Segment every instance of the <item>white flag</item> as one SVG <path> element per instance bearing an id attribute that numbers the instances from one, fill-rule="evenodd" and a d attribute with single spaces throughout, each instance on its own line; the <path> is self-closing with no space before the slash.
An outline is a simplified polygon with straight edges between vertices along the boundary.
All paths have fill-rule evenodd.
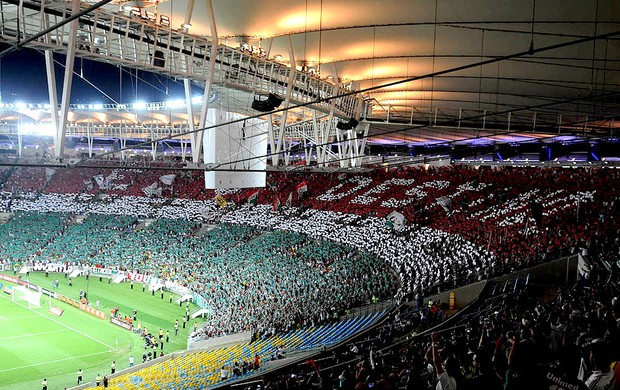
<path id="1" fill-rule="evenodd" d="M 97 184 L 101 189 L 105 189 L 106 187 L 105 179 L 103 174 L 100 174 L 93 177 L 93 178 Z"/>
<path id="2" fill-rule="evenodd" d="M 451 210 L 451 199 L 447 197 L 443 196 L 445 197 L 436 198 L 437 203 L 442 207 L 447 214 L 450 214 Z"/>
<path id="3" fill-rule="evenodd" d="M 45 169 L 46 175 L 46 180 L 48 183 L 56 172 L 56 170 L 49 168 L 46 167 Z"/>
<path id="4" fill-rule="evenodd" d="M 401 232 L 400 231 L 404 230 L 406 221 L 404 215 L 396 211 L 391 212 L 386 218 L 386 225 L 392 227 L 397 231 Z"/>
<path id="5" fill-rule="evenodd" d="M 163 184 L 168 185 L 172 185 L 173 182 L 176 176 L 175 174 L 167 174 L 169 175 L 164 175 L 160 177 L 160 180 Z"/>
<path id="6" fill-rule="evenodd" d="M 142 190 L 145 194 L 146 196 L 150 197 L 155 195 L 157 196 L 161 196 L 161 188 L 158 188 L 158 184 L 159 183 L 155 182 L 150 185 L 146 187 L 142 188 Z"/>

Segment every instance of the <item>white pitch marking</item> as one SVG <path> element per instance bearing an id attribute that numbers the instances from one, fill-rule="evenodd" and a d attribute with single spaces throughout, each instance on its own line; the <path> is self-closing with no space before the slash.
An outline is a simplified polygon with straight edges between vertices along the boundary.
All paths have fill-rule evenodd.
<path id="1" fill-rule="evenodd" d="M 111 346 L 96 339 L 80 331 L 60 322 L 52 318 L 46 316 L 16 302 L 12 302 L 22 307 L 26 308 L 34 313 L 39 315 L 58 324 L 67 328 L 92 340 L 110 349 L 114 349 L 116 347 Z M 8 301 L 8 298 L 4 298 L 7 299 Z"/>
<path id="2" fill-rule="evenodd" d="M 46 331 L 44 332 L 34 333 L 19 335 L 0 338 L 0 341 L 15 339 L 27 337 L 37 336 L 47 334 L 53 333 L 66 332 L 70 330 L 68 329 L 61 329 L 59 330 Z"/>
<path id="3" fill-rule="evenodd" d="M 34 318 L 39 316 L 37 315 L 26 315 L 28 316 L 24 316 L 14 317 L 8 318 L 0 316 L 1 317 L 5 320 L 8 321 L 19 320 L 29 318 Z"/>
<path id="4" fill-rule="evenodd" d="M 67 357 L 67 358 L 60 359 L 44 362 L 23 366 L 10 368 L 2 370 L 0 370 L 0 372 L 5 372 L 15 370 L 28 368 L 48 364 L 75 359 L 78 359 L 86 357 L 93 356 L 106 353 L 109 353 L 109 351 L 103 351 L 101 352 L 93 353 L 84 355 Z"/>

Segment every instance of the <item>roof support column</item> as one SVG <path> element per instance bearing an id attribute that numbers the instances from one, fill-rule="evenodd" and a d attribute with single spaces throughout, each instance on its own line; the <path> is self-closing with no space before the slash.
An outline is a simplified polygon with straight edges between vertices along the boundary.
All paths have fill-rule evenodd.
<path id="1" fill-rule="evenodd" d="M 126 142 L 126 137 L 123 131 L 123 127 L 122 123 L 121 123 L 118 130 L 119 130 L 119 143 L 121 150 L 120 155 L 121 153 L 121 160 L 125 160 L 127 159 Z"/>
<path id="2" fill-rule="evenodd" d="M 56 83 L 53 53 L 51 50 L 46 50 L 45 53 L 46 73 L 48 86 L 49 103 L 51 108 L 50 112 L 51 118 L 51 123 L 54 129 L 54 134 L 56 135 L 58 131 L 59 125 L 58 108 L 58 99 L 56 91 Z M 57 148 L 56 143 L 56 137 L 55 140 L 55 148 Z"/>
<path id="3" fill-rule="evenodd" d="M 158 142 L 151 142 L 150 147 L 151 145 L 151 151 L 152 161 L 156 161 L 157 155 Z M 152 140 L 155 140 L 157 136 L 154 131 L 153 124 L 149 124 L 149 133 Z"/>
<path id="4" fill-rule="evenodd" d="M 364 155 L 365 151 L 365 147 L 370 127 L 370 123 L 366 122 L 359 125 L 357 125 L 362 127 L 362 132 L 355 132 L 355 145 L 356 143 L 355 157 L 352 163 L 353 166 L 362 166 L 362 159 Z M 358 135 L 358 134 L 363 134 L 361 140 Z"/>
<path id="5" fill-rule="evenodd" d="M 327 121 L 323 123 L 323 130 L 320 141 L 321 145 L 320 149 L 321 149 L 320 157 L 318 160 L 318 164 L 326 164 L 327 160 L 328 149 L 332 146 L 328 144 L 329 135 L 331 131 L 332 126 L 335 126 L 334 119 L 334 112 L 336 99 L 332 99 L 330 102 L 330 109 Z M 337 88 L 334 86 L 332 90 L 332 96 L 337 93 Z"/>
<path id="6" fill-rule="evenodd" d="M 346 167 L 347 165 L 346 156 L 347 158 L 347 140 L 346 142 L 345 137 L 343 134 L 342 130 L 336 128 L 335 133 L 336 131 L 336 137 L 338 152 L 338 162 L 340 167 Z"/>
<path id="7" fill-rule="evenodd" d="M 272 156 L 272 163 L 274 166 L 278 166 L 279 155 L 283 148 L 283 143 L 284 135 L 287 123 L 288 108 L 290 104 L 290 100 L 295 79 L 296 70 L 295 63 L 295 59 L 293 47 L 291 38 L 292 37 L 288 36 L 289 44 L 289 57 L 291 66 L 289 76 L 287 82 L 287 87 L 281 119 L 281 121 L 276 147 L 276 152 Z"/>
<path id="8" fill-rule="evenodd" d="M 79 21 L 76 19 L 70 22 L 70 28 L 64 76 L 63 85 L 63 89 L 61 101 L 60 120 L 55 132 L 55 158 L 62 159 L 64 155 L 65 137 L 65 132 L 68 120 L 68 116 L 73 74 L 76 46 L 76 40 Z M 72 16 L 78 13 L 80 9 L 80 0 L 72 0 Z"/>
<path id="9" fill-rule="evenodd" d="M 194 163 L 199 163 L 200 150 L 196 144 L 196 132 L 195 134 L 196 126 L 194 120 L 194 114 L 192 102 L 191 85 L 191 81 L 188 79 L 184 79 L 184 89 L 185 95 L 186 105 L 188 116 L 188 130 L 190 137 L 190 142 L 192 154 L 192 159 Z M 194 154 L 196 150 L 198 150 L 197 154 Z"/>
<path id="10" fill-rule="evenodd" d="M 320 142 L 319 133 L 319 123 L 317 122 L 316 111 L 317 110 L 312 110 L 312 124 L 314 139 L 314 146 L 315 154 L 317 162 L 318 164 L 320 157 L 320 147 L 319 145 L 321 141 Z"/>
<path id="11" fill-rule="evenodd" d="M 88 155 L 90 159 L 93 155 L 93 152 L 94 138 L 91 134 L 92 119 L 90 119 L 87 124 L 86 127 L 87 133 Z"/>
<path id="12" fill-rule="evenodd" d="M 184 22 L 182 26 L 181 27 L 185 29 L 188 29 L 191 23 L 191 21 L 193 13 L 194 4 L 195 0 L 189 0 L 187 6 Z"/>
<path id="13" fill-rule="evenodd" d="M 203 140 L 204 129 L 206 126 L 212 83 L 213 83 L 214 73 L 218 50 L 218 37 L 212 0 L 206 0 L 206 4 L 207 8 L 211 33 L 211 45 L 209 54 L 208 77 L 205 86 L 199 123 L 199 132 L 193 133 L 194 145 L 192 145 L 192 158 L 194 163 L 199 163 Z"/>

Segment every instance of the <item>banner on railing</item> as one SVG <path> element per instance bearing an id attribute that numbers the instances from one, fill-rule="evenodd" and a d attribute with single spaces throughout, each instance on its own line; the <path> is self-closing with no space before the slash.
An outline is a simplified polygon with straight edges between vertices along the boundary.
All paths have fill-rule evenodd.
<path id="1" fill-rule="evenodd" d="M 135 272 L 128 272 L 127 274 L 127 278 L 128 280 L 140 283 L 148 283 L 150 282 L 152 277 L 149 275 L 142 274 Z"/>
<path id="2" fill-rule="evenodd" d="M 99 310 L 93 308 L 85 304 L 60 294 L 58 294 L 58 300 L 59 300 L 73 306 L 94 316 L 101 319 L 106 319 L 105 313 Z"/>
<path id="3" fill-rule="evenodd" d="M 110 322 L 113 324 L 123 328 L 127 330 L 132 331 L 133 329 L 133 325 L 129 322 L 113 316 L 110 316 Z"/>
<path id="4" fill-rule="evenodd" d="M 18 283 L 18 278 L 2 274 L 0 274 L 0 280 L 3 280 L 16 284 Z"/>

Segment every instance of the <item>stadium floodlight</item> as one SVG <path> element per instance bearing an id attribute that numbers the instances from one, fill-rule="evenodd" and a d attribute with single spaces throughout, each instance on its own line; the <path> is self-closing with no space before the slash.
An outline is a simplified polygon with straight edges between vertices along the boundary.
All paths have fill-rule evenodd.
<path id="1" fill-rule="evenodd" d="M 185 101 L 182 99 L 177 99 L 173 100 L 169 100 L 165 102 L 165 106 L 168 108 L 175 108 L 173 109 L 179 108 L 183 108 L 185 105 Z"/>
<path id="2" fill-rule="evenodd" d="M 146 110 L 147 106 L 146 102 L 138 101 L 133 103 L 133 108 L 136 110 Z"/>
<path id="3" fill-rule="evenodd" d="M 192 104 L 198 104 L 202 103 L 203 97 L 204 96 L 201 95 L 197 96 L 193 96 L 191 100 Z"/>
<path id="4" fill-rule="evenodd" d="M 31 135 L 52 136 L 55 134 L 55 130 L 52 124 L 47 124 L 25 123 L 18 125 L 18 134 L 23 135 Z"/>
<path id="5" fill-rule="evenodd" d="M 21 301 L 26 301 L 28 304 L 28 308 L 31 309 L 33 307 L 40 308 L 41 299 L 42 293 L 38 291 L 34 291 L 25 286 L 14 286 L 12 294 L 12 299 L 14 302 Z"/>

